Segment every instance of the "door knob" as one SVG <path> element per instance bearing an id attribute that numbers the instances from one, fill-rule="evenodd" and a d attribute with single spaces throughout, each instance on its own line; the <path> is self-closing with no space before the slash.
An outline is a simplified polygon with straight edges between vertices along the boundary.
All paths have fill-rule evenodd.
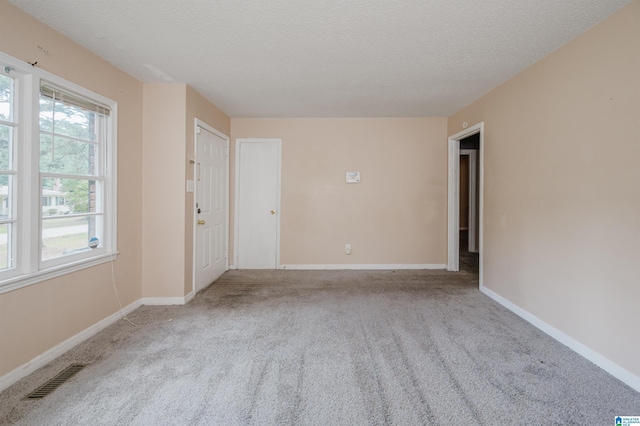
<path id="1" fill-rule="evenodd" d="M 270 213 L 271 215 L 275 215 L 276 213 L 276 211 L 275 210 L 271 210 Z"/>
<path id="2" fill-rule="evenodd" d="M 198 225 L 203 225 L 205 224 L 205 220 L 198 220 Z"/>

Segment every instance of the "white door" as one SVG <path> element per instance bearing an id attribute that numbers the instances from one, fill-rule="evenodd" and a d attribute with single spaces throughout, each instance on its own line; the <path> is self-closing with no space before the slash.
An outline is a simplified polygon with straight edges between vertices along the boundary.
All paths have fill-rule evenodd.
<path id="1" fill-rule="evenodd" d="M 196 292 L 215 281 L 228 268 L 227 259 L 227 140 L 202 127 L 197 126 L 196 139 L 196 220 L 195 281 Z"/>
<path id="2" fill-rule="evenodd" d="M 242 269 L 276 269 L 279 255 L 278 251 L 279 221 L 279 200 L 280 180 L 279 176 L 280 150 L 281 140 L 237 139 L 237 164 L 238 176 L 236 188 L 237 192 L 237 224 L 237 268 Z"/>

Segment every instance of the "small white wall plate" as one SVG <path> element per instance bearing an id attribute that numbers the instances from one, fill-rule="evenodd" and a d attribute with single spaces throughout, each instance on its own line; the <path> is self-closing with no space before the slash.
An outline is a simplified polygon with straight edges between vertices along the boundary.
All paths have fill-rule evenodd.
<path id="1" fill-rule="evenodd" d="M 350 171 L 346 172 L 346 182 L 349 183 L 359 183 L 360 181 L 360 172 L 354 171 Z"/>

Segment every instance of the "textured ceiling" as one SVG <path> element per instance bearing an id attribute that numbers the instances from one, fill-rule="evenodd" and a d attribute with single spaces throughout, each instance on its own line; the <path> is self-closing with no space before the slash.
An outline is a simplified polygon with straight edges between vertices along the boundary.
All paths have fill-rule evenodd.
<path id="1" fill-rule="evenodd" d="M 242 0 L 60 0 L 53 1 L 9 0 L 14 4 L 143 82 L 175 81 L 188 83 L 231 117 L 313 117 L 448 116 L 473 101 L 627 4 L 630 0 L 287 0 L 252 1 Z"/>

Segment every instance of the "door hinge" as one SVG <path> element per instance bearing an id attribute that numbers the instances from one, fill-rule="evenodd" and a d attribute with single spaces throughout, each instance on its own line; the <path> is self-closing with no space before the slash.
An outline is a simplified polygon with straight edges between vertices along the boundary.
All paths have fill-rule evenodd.
<path id="1" fill-rule="evenodd" d="M 198 126 L 196 128 L 196 133 L 199 134 L 201 133 L 201 128 L 202 127 Z"/>

